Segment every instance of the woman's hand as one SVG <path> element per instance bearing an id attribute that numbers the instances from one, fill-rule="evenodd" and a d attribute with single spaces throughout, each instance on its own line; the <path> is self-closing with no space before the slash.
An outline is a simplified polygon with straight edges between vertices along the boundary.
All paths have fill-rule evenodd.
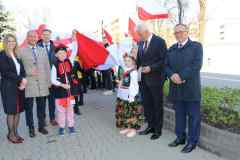
<path id="1" fill-rule="evenodd" d="M 18 87 L 20 90 L 24 90 L 25 89 L 27 84 L 27 81 L 24 77 L 20 83 L 20 86 Z"/>

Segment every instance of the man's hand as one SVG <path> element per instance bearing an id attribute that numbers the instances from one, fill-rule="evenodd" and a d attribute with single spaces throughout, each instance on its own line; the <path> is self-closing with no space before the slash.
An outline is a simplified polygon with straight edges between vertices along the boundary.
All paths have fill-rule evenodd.
<path id="1" fill-rule="evenodd" d="M 151 70 L 150 66 L 144 66 L 146 67 L 142 67 L 142 72 L 145 74 L 147 74 L 151 72 Z"/>
<path id="2" fill-rule="evenodd" d="M 170 79 L 176 84 L 181 84 L 186 82 L 184 80 L 183 82 L 180 76 L 178 76 L 180 75 L 176 73 L 172 75 Z"/>

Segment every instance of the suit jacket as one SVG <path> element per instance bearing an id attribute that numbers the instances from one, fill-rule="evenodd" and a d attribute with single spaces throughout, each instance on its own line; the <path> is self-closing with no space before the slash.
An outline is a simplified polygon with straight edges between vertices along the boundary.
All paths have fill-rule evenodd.
<path id="1" fill-rule="evenodd" d="M 161 38 L 153 34 L 152 38 L 149 44 L 146 52 L 144 54 L 143 45 L 144 47 L 144 42 L 140 42 L 139 45 L 137 57 L 137 65 L 139 69 L 139 67 L 150 66 L 151 68 L 151 72 L 147 74 L 143 74 L 142 72 L 141 79 L 141 80 L 149 86 L 163 85 L 165 78 L 164 72 L 165 62 L 165 58 L 167 50 L 167 47 L 165 42 L 166 41 Z"/>
<path id="2" fill-rule="evenodd" d="M 36 47 L 36 54 L 37 62 L 35 65 L 32 50 L 29 46 L 26 47 L 21 49 L 19 54 L 19 58 L 22 60 L 26 73 L 26 77 L 28 81 L 28 84 L 25 90 L 26 97 L 38 97 L 47 96 L 49 93 L 49 88 L 51 84 L 50 81 L 50 66 L 47 54 L 46 53 L 45 49 L 38 47 Z M 39 75 L 36 76 L 32 75 L 32 70 L 37 67 L 38 71 L 39 71 Z"/>
<path id="3" fill-rule="evenodd" d="M 20 66 L 20 73 L 18 76 L 14 62 L 12 58 L 7 56 L 5 52 L 6 51 L 1 51 L 0 54 L 0 71 L 2 79 L 1 80 L 1 93 L 4 109 L 6 113 L 10 113 L 13 114 L 22 111 L 23 107 L 24 91 L 20 91 L 18 88 L 20 83 L 25 76 L 25 71 L 22 63 L 18 58 L 17 61 L 19 62 Z M 19 109 L 21 110 L 17 111 L 17 103 L 19 104 L 20 108 Z M 17 101 L 18 98 L 18 102 Z"/>
<path id="4" fill-rule="evenodd" d="M 39 40 L 37 44 L 38 46 L 44 49 L 45 49 L 47 55 L 49 60 L 50 66 L 51 66 L 56 63 L 56 59 L 57 60 L 55 56 L 55 47 L 53 41 L 50 41 L 50 49 L 47 51 L 44 45 L 43 40 Z"/>
<path id="5" fill-rule="evenodd" d="M 202 46 L 200 43 L 192 41 L 189 39 L 187 43 L 182 47 L 184 48 L 178 48 L 178 45 L 176 44 L 169 48 L 166 61 L 166 73 L 169 78 L 175 73 L 177 73 L 180 75 L 181 79 L 187 81 L 184 83 L 179 85 L 175 84 L 171 81 L 170 82 L 170 89 L 169 96 L 170 100 L 177 101 L 200 101 L 201 99 L 201 90 L 200 71 L 202 66 L 203 52 Z"/>

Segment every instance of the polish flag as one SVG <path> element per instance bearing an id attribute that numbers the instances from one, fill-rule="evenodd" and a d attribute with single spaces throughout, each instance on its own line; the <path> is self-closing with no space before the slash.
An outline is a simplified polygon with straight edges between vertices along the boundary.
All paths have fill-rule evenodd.
<path id="1" fill-rule="evenodd" d="M 137 3 L 137 11 L 139 19 L 144 21 L 146 20 L 163 19 L 167 19 L 169 16 L 167 10 L 165 8 L 161 7 L 161 4 L 156 2 L 157 1 L 151 0 L 147 0 L 149 1 L 143 0 L 138 0 Z"/>
<path id="2" fill-rule="evenodd" d="M 104 29 L 103 28 L 103 33 L 105 37 L 111 46 L 112 43 L 113 44 L 112 36 Z"/>
<path id="3" fill-rule="evenodd" d="M 99 65 L 108 64 L 113 64 L 115 63 L 112 57 L 109 53 L 107 49 L 98 42 L 78 32 L 77 32 L 76 36 L 77 40 L 78 50 L 78 55 L 81 60 L 83 67 L 87 69 L 94 68 L 98 67 Z"/>
<path id="4" fill-rule="evenodd" d="M 134 21 L 130 18 L 129 17 L 128 28 L 128 34 L 132 37 L 135 42 L 139 42 L 140 41 L 140 37 L 139 36 L 136 32 L 135 29 L 136 29 L 136 25 Z"/>

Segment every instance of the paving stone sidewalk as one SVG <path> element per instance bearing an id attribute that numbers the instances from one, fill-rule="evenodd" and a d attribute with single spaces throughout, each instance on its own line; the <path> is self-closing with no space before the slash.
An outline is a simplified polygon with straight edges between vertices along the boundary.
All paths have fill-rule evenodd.
<path id="1" fill-rule="evenodd" d="M 114 96 L 103 96 L 101 91 L 90 91 L 86 96 L 85 102 L 87 103 L 81 109 L 83 115 L 79 117 L 76 117 L 76 125 L 77 133 L 74 135 L 66 135 L 60 138 L 57 134 L 57 128 L 47 126 L 50 133 L 47 137 L 38 133 L 36 138 L 32 139 L 28 137 L 28 131 L 25 125 L 25 116 L 23 113 L 21 119 L 20 133 L 25 139 L 25 143 L 18 145 L 10 144 L 6 139 L 6 132 L 7 132 L 4 113 L 1 105 L 0 114 L 0 160 L 124 160 L 183 160 L 225 160 L 219 157 L 218 157 L 213 154 L 199 148 L 190 154 L 186 155 L 180 153 L 181 148 L 174 148 L 174 149 L 167 147 L 167 144 L 174 139 L 174 135 L 168 131 L 164 131 L 162 137 L 156 141 L 151 141 L 149 136 L 137 136 L 131 139 L 129 139 L 119 135 L 118 131 L 114 126 L 114 104 L 115 100 Z"/>

